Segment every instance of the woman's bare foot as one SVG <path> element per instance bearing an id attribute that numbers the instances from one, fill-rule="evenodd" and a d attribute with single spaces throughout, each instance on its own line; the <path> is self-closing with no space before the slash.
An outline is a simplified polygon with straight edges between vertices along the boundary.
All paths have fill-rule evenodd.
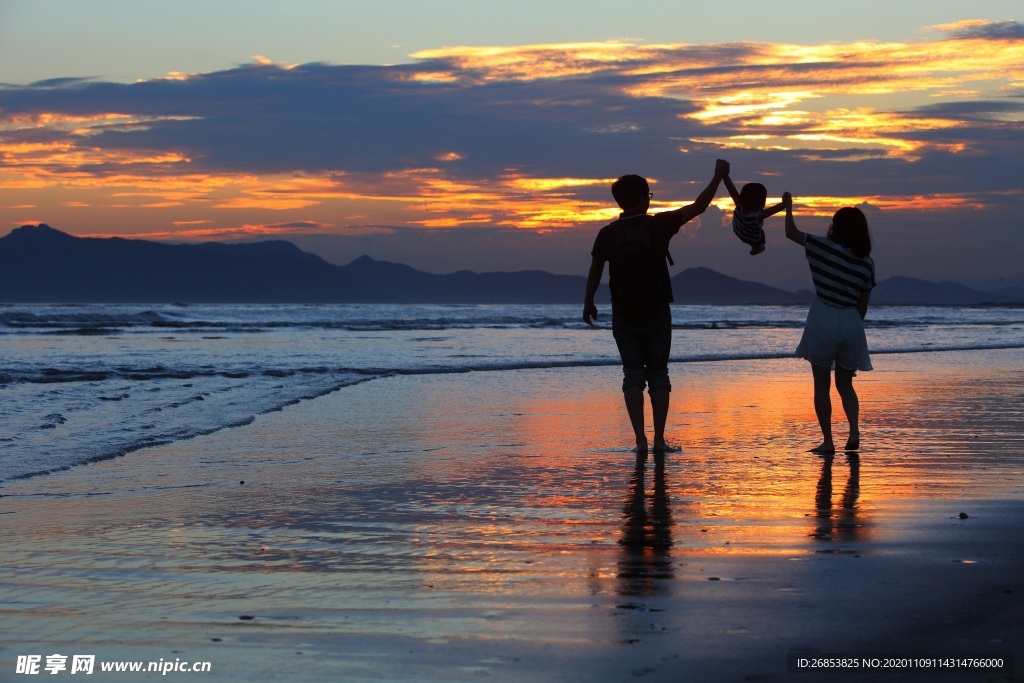
<path id="1" fill-rule="evenodd" d="M 830 441 L 826 441 L 818 446 L 809 450 L 808 452 L 820 455 L 831 455 L 835 454 L 835 449 L 834 444 Z"/>
<path id="2" fill-rule="evenodd" d="M 632 450 L 635 454 L 640 455 L 646 455 L 648 452 L 648 443 L 646 439 L 642 441 L 638 440 L 636 446 Z"/>
<path id="3" fill-rule="evenodd" d="M 652 449 L 655 454 L 661 454 L 675 452 L 680 452 L 682 449 L 678 446 L 669 444 L 663 441 L 660 442 L 656 441 Z"/>
<path id="4" fill-rule="evenodd" d="M 854 435 L 852 432 L 846 444 L 845 449 L 846 452 L 853 452 L 858 451 L 860 446 L 860 442 L 859 433 Z"/>

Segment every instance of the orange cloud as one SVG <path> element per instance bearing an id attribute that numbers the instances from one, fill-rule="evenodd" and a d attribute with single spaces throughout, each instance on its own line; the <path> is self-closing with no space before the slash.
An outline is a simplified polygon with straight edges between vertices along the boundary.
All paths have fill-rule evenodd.
<path id="1" fill-rule="evenodd" d="M 629 43 L 608 42 L 518 46 L 514 47 L 474 47 L 464 46 L 424 50 L 411 54 L 416 59 L 443 61 L 452 66 L 451 70 L 441 70 L 416 76 L 420 80 L 431 80 L 450 82 L 481 77 L 485 80 L 528 80 L 577 76 L 614 67 L 632 58 L 641 48 Z"/>
<path id="2" fill-rule="evenodd" d="M 972 152 L 985 141 L 969 132 L 1020 122 L 1020 112 L 1009 107 L 982 121 L 922 108 L 1009 93 L 1024 85 L 1024 42 L 979 38 L 991 24 L 974 21 L 938 26 L 952 37 L 909 43 L 870 41 L 817 45 L 739 43 L 713 46 L 686 44 L 650 45 L 624 41 L 507 47 L 455 47 L 417 52 L 418 69 L 389 71 L 381 77 L 387 89 L 438 90 L 403 83 L 401 79 L 432 80 L 448 93 L 486 83 L 488 94 L 503 82 L 554 81 L 587 85 L 559 100 L 562 82 L 523 98 L 537 107 L 526 115 L 541 118 L 552 110 L 568 130 L 603 139 L 650 134 L 664 138 L 666 149 L 701 155 L 707 147 L 758 151 L 785 150 L 804 160 L 856 161 L 883 156 L 913 162 L 929 152 L 955 154 Z M 595 201 L 592 189 L 612 183 L 586 166 L 545 172 L 542 158 L 530 169 L 521 161 L 482 159 L 486 151 L 462 144 L 454 133 L 408 153 L 403 146 L 387 171 L 329 167 L 329 160 L 306 171 L 247 173 L 213 166 L 232 155 L 207 154 L 204 143 L 178 150 L 155 134 L 144 137 L 147 150 L 106 144 L 110 138 L 127 139 L 130 133 L 202 119 L 194 116 L 108 112 L 88 115 L 51 112 L 0 115 L 0 199 L 16 207 L 42 211 L 47 205 L 41 198 L 75 190 L 74 200 L 62 203 L 68 209 L 186 209 L 184 216 L 217 208 L 217 221 L 173 221 L 171 235 L 260 234 L 293 217 L 288 214 L 261 222 L 261 212 L 295 212 L 326 225 L 346 215 L 373 223 L 433 227 L 488 225 L 544 230 L 612 220 L 619 211 L 610 201 Z M 799 198 L 802 213 L 827 216 L 839 206 L 866 202 L 890 212 L 984 209 L 988 200 L 952 194 L 910 195 L 895 193 L 889 196 Z M 298 78 L 303 69 L 256 56 L 244 73 Z M 616 105 L 606 117 L 576 121 L 578 109 L 600 103 L 603 96 Z M 173 72 L 164 79 L 193 81 L 205 75 Z M 658 108 L 659 116 L 631 116 L 632 103 L 647 112 Z M 276 159 L 263 168 L 281 168 Z M 732 202 L 715 202 L 726 211 Z M 235 227 L 215 227 L 228 220 Z"/>
<path id="3" fill-rule="evenodd" d="M 448 162 L 460 160 L 464 157 L 456 152 L 447 152 L 435 155 L 435 160 L 442 162 Z"/>
<path id="4" fill-rule="evenodd" d="M 553 190 L 557 190 L 593 186 L 610 186 L 615 179 L 573 178 L 541 178 L 509 177 L 503 180 L 502 184 L 515 190 L 520 190 L 528 192 L 549 192 Z"/>
<path id="5" fill-rule="evenodd" d="M 273 197 L 263 197 L 243 196 L 229 199 L 214 205 L 213 208 L 222 209 L 242 209 L 253 208 L 280 211 L 304 208 L 314 205 L 318 202 L 308 199 Z"/>
<path id="6" fill-rule="evenodd" d="M 111 130 L 145 130 L 153 124 L 161 122 L 194 120 L 200 117 L 175 115 L 142 115 L 111 112 L 87 115 L 74 115 L 58 112 L 40 112 L 40 113 L 8 115 L 0 119 L 0 133 L 39 129 L 46 129 L 54 131 L 61 131 L 82 136 L 94 135 Z"/>
<path id="7" fill-rule="evenodd" d="M 491 223 L 493 216 L 490 214 L 472 214 L 457 217 L 453 216 L 449 217 L 409 221 L 413 224 L 433 228 L 449 228 L 470 225 L 487 225 Z"/>
<path id="8" fill-rule="evenodd" d="M 108 186 L 117 184 L 113 169 L 131 166 L 148 166 L 179 167 L 190 162 L 188 157 L 176 152 L 152 150 L 119 150 L 77 145 L 71 142 L 47 142 L 11 143 L 0 140 L 0 188 L 34 188 L 51 186 L 98 185 Z M 107 170 L 100 174 L 85 167 L 102 168 Z"/>
<path id="9" fill-rule="evenodd" d="M 927 195 L 817 196 L 794 196 L 795 213 L 799 216 L 830 217 L 841 207 L 868 205 L 887 213 L 910 212 L 924 213 L 960 210 L 980 211 L 990 208 L 987 203 L 975 196 L 936 193 Z M 732 200 L 728 197 L 718 197 L 711 203 L 727 214 L 731 213 L 734 207 Z M 769 197 L 766 204 L 771 205 L 781 201 L 781 197 Z"/>
<path id="10" fill-rule="evenodd" d="M 532 80 L 583 76 L 604 70 L 637 77 L 624 80 L 623 92 L 637 98 L 664 97 L 683 99 L 698 105 L 691 118 L 710 125 L 732 122 L 758 131 L 772 140 L 772 128 L 806 128 L 798 134 L 783 134 L 784 144 L 766 142 L 762 148 L 757 137 L 728 138 L 721 141 L 723 147 L 744 139 L 742 146 L 757 149 L 820 149 L 829 140 L 835 149 L 867 145 L 885 150 L 891 156 L 914 158 L 925 147 L 958 151 L 964 144 L 930 145 L 907 135 L 915 131 L 956 126 L 955 122 L 933 119 L 903 119 L 876 107 L 837 107 L 829 103 L 856 97 L 906 96 L 919 92 L 920 97 L 954 99 L 978 96 L 1000 82 L 1018 86 L 1024 79 L 1024 42 L 1004 41 L 964 37 L 918 43 L 861 42 L 812 46 L 784 44 L 742 44 L 731 59 L 717 52 L 711 56 L 692 44 L 648 45 L 620 42 L 510 47 L 455 47 L 414 53 L 414 57 L 445 62 L 456 70 L 484 80 Z M 988 22 L 972 21 L 936 27 L 945 30 L 982 27 Z M 807 111 L 806 103 L 816 101 L 818 111 Z"/>

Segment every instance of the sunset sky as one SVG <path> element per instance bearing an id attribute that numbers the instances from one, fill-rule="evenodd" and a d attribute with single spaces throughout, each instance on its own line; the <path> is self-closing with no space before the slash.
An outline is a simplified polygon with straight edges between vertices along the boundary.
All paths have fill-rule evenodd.
<path id="1" fill-rule="evenodd" d="M 790 190 L 801 229 L 823 233 L 834 210 L 861 205 L 869 215 L 880 277 L 903 275 L 992 286 L 1024 283 L 1024 29 L 1016 2 L 862 1 L 852 6 L 815 2 L 730 2 L 699 10 L 680 2 L 614 3 L 594 0 L 562 2 L 399 1 L 351 2 L 0 0 L 0 235 L 22 224 L 42 222 L 79 236 L 120 236 L 172 241 L 287 239 L 338 264 L 365 254 L 435 272 L 536 269 L 585 275 L 594 232 L 617 215 L 608 186 L 621 173 L 639 173 L 652 179 L 653 212 L 689 203 L 709 181 L 716 157 L 731 161 L 734 181 L 766 183 L 771 201 Z M 785 242 L 781 216 L 767 220 L 768 250 L 754 258 L 726 227 L 732 204 L 723 186 L 715 206 L 672 243 L 676 270 L 700 264 L 737 277 L 776 284 L 806 277 L 800 248 Z"/>

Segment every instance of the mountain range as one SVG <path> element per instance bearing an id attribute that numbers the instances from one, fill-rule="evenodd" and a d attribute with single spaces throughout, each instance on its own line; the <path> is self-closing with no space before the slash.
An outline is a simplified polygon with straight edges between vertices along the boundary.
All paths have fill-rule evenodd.
<path id="1" fill-rule="evenodd" d="M 401 264 L 378 261 L 365 255 L 341 267 L 286 242 L 174 244 L 119 238 L 79 238 L 42 224 L 21 226 L 0 240 L 0 302 L 16 303 L 581 303 L 585 286 L 584 276 L 558 275 L 540 271 L 476 273 L 466 270 L 444 275 L 423 272 Z M 808 304 L 814 296 L 810 290 L 791 292 L 763 284 L 736 279 L 706 268 L 688 268 L 672 278 L 676 303 L 716 305 L 765 304 Z M 936 282 L 894 276 L 879 283 L 872 295 L 872 304 L 954 305 L 1024 304 L 1024 287 L 981 292 L 955 282 Z M 607 287 L 601 286 L 598 303 L 608 302 Z"/>

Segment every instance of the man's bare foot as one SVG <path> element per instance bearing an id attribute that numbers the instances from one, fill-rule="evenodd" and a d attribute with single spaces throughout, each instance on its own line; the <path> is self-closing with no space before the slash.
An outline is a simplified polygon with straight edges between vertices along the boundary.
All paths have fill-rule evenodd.
<path id="1" fill-rule="evenodd" d="M 638 441 L 636 445 L 632 450 L 635 454 L 640 455 L 646 455 L 648 452 L 648 443 L 646 439 L 642 441 Z"/>
<path id="2" fill-rule="evenodd" d="M 830 441 L 826 441 L 816 447 L 809 450 L 808 452 L 820 455 L 835 455 L 835 449 L 834 444 Z"/>
<path id="3" fill-rule="evenodd" d="M 682 451 L 681 447 L 663 442 L 655 442 L 652 450 L 656 454 L 662 454 L 667 453 L 678 452 Z"/>
<path id="4" fill-rule="evenodd" d="M 859 434 L 851 434 L 846 444 L 845 449 L 846 452 L 854 452 L 859 450 L 860 444 Z"/>

